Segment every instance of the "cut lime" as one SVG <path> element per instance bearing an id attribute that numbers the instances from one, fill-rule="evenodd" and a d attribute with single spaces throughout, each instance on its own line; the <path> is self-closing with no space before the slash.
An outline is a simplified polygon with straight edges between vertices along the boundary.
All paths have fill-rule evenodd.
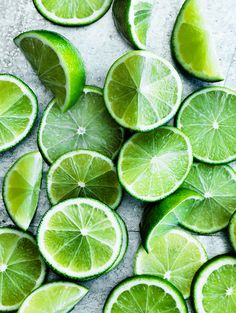
<path id="1" fill-rule="evenodd" d="M 139 49 L 146 49 L 147 34 L 149 29 L 154 1 L 152 0 L 115 0 L 113 6 L 113 14 L 116 26 L 118 30 L 130 44 Z"/>
<path id="2" fill-rule="evenodd" d="M 168 280 L 179 289 L 185 298 L 190 297 L 190 289 L 193 278 L 196 272 L 207 260 L 206 252 L 198 240 L 186 232 L 178 229 L 174 229 L 161 236 L 157 236 L 153 233 L 152 237 L 150 240 L 150 249 L 148 254 L 141 245 L 137 252 L 134 271 L 139 275 L 143 274 L 156 275 Z"/>
<path id="3" fill-rule="evenodd" d="M 103 98 L 103 93 L 101 89 L 94 87 L 85 87 L 82 95 L 74 106 L 70 110 L 65 113 L 62 112 L 54 100 L 49 104 L 43 116 L 40 128 L 38 141 L 40 149 L 47 160 L 50 163 L 54 162 L 57 158 L 66 153 L 78 149 L 84 149 L 93 150 L 101 153 L 112 159 L 114 159 L 119 151 L 123 141 L 124 133 L 123 129 L 118 125 L 114 121 L 109 114 L 106 109 Z"/>
<path id="4" fill-rule="evenodd" d="M 85 72 L 82 58 L 77 50 L 67 39 L 55 32 L 43 30 L 24 32 L 14 39 L 15 43 L 22 51 L 27 59 L 30 63 L 44 85 L 51 90 L 55 97 L 58 104 L 61 108 L 63 112 L 66 111 L 76 103 L 83 90 L 85 82 Z"/>
<path id="5" fill-rule="evenodd" d="M 231 219 L 229 225 L 229 235 L 230 241 L 235 251 L 236 251 L 236 214 L 235 212 Z"/>
<path id="6" fill-rule="evenodd" d="M 188 139 L 184 134 L 174 127 L 167 126 L 145 133 L 139 133 L 134 135 L 126 142 L 121 151 L 118 162 L 118 173 L 121 183 L 130 194 L 139 199 L 144 201 L 153 202 L 164 198 L 175 191 L 183 182 L 187 175 L 191 167 L 192 161 L 192 157 L 191 146 Z"/>
<path id="7" fill-rule="evenodd" d="M 122 190 L 117 178 L 117 175 L 115 167 L 112 161 L 106 157 L 94 151 L 82 150 L 69 152 L 58 159 L 50 168 L 47 179 L 47 187 L 49 198 L 52 204 L 56 204 L 61 201 L 72 198 L 83 197 L 88 197 L 100 200 L 101 201 L 114 209 L 118 206 L 121 200 Z"/>
<path id="8" fill-rule="evenodd" d="M 235 92 L 223 87 L 211 87 L 199 90 L 186 99 L 178 115 L 177 125 L 189 138 L 191 142 L 194 156 L 201 161 L 214 164 L 226 163 L 236 159 L 236 128 L 235 124 L 236 106 L 236 92 Z"/>
<path id="9" fill-rule="evenodd" d="M 139 131 L 148 131 L 164 124 L 172 118 L 180 105 L 182 92 L 182 84 L 179 75 L 170 63 L 150 52 L 144 51 L 132 51 L 124 55 L 113 64 L 106 78 L 104 93 L 105 102 L 108 109 L 113 118 L 121 125 L 127 128 Z"/>
<path id="10" fill-rule="evenodd" d="M 46 270 L 44 263 L 40 255 L 34 239 L 26 233 L 10 228 L 0 228 L 0 295 L 1 293 L 0 302 L 0 311 L 13 311 L 17 310 L 22 302 L 33 290 L 41 285 L 44 279 Z"/>
<path id="11" fill-rule="evenodd" d="M 96 21 L 100 18 L 107 12 L 111 5 L 112 0 L 83 0 L 73 1 L 63 0 L 59 2 L 56 0 L 33 0 L 36 7 L 39 12 L 47 19 L 52 22 L 60 25 L 71 26 L 81 26 L 90 24 Z"/>
<path id="12" fill-rule="evenodd" d="M 200 164 L 193 164 L 192 168 L 182 187 L 195 191 L 204 197 L 204 199 L 197 202 L 193 203 L 191 207 L 187 206 L 185 209 L 183 204 L 183 210 L 188 210 L 188 214 L 180 221 L 182 225 L 193 231 L 204 234 L 211 233 L 221 230 L 227 226 L 232 215 L 236 209 L 236 175 L 233 169 L 227 165 L 223 166 Z"/>
<path id="13" fill-rule="evenodd" d="M 197 274 L 193 286 L 193 301 L 196 313 L 224 313 L 222 312 L 232 313 L 236 312 L 236 258 L 232 256 L 223 255 L 225 256 L 219 256 L 211 260 L 202 267 Z"/>
<path id="14" fill-rule="evenodd" d="M 116 261 L 120 254 L 123 240 L 122 230 L 116 213 L 104 204 L 95 200 L 84 198 L 77 198 L 68 200 L 60 203 L 47 212 L 43 218 L 39 227 L 38 234 L 38 244 L 41 252 L 49 265 L 57 272 L 68 277 L 81 280 L 88 280 L 103 274 L 109 270 Z"/>
<path id="15" fill-rule="evenodd" d="M 31 129 L 33 125 L 37 115 L 38 106 L 37 99 L 34 93 L 27 85 L 17 78 L 11 75 L 5 74 L 0 74 L 0 152 L 2 152 L 9 149 L 17 144 L 25 138 Z"/>
<path id="16" fill-rule="evenodd" d="M 140 276 L 132 277 L 123 281 L 113 289 L 106 301 L 103 312 L 106 313 L 135 313 L 133 312 L 142 313 L 162 313 L 166 312 L 177 313 L 187 313 L 187 307 L 183 298 L 176 288 L 168 282 L 160 278 L 147 275 Z"/>
<path id="17" fill-rule="evenodd" d="M 71 311 L 75 306 L 87 293 L 88 289 L 73 283 L 65 282 L 56 282 L 50 283 L 45 285 L 34 291 L 31 295 L 27 297 L 18 311 L 18 313 L 67 313 Z"/>
<path id="18" fill-rule="evenodd" d="M 191 75 L 202 80 L 214 82 L 215 81 L 221 81 L 224 79 L 221 73 L 218 59 L 215 50 L 215 45 L 206 24 L 206 19 L 204 16 L 204 2 L 201 0 L 186 0 L 180 11 L 176 21 L 172 35 L 172 48 L 173 54 L 176 59 L 183 68 L 185 70 Z"/>

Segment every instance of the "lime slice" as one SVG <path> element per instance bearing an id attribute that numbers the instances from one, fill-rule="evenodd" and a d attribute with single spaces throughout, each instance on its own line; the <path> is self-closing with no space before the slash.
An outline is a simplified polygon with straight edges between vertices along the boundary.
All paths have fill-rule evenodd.
<path id="1" fill-rule="evenodd" d="M 63 275 L 74 279 L 85 280 L 91 279 L 107 272 L 120 255 L 123 239 L 122 230 L 118 219 L 116 213 L 104 204 L 92 199 L 84 198 L 77 198 L 68 200 L 57 205 L 47 212 L 43 218 L 38 231 L 38 242 L 40 250 L 49 265 L 57 272 Z"/>
<path id="2" fill-rule="evenodd" d="M 5 177 L 3 185 L 3 199 L 7 210 L 10 216 L 16 225 L 24 230 L 27 230 L 33 218 L 37 208 L 38 203 L 41 184 L 42 176 L 42 158 L 39 152 L 32 152 L 27 154 L 26 154 L 19 158 L 8 171 Z"/>
<path id="3" fill-rule="evenodd" d="M 187 313 L 187 307 L 184 300 L 178 290 L 168 282 L 160 278 L 146 275 L 132 277 L 123 281 L 112 290 L 104 306 L 104 313 L 126 313 L 130 312 L 147 313 L 145 312 L 154 313 L 162 313 L 166 312 L 177 313 Z"/>
<path id="4" fill-rule="evenodd" d="M 109 112 L 116 121 L 124 127 L 139 131 L 148 131 L 164 124 L 172 118 L 180 105 L 182 92 L 182 84 L 179 75 L 170 63 L 150 52 L 144 51 L 132 51 L 124 55 L 113 64 L 107 75 L 105 84 L 104 93 L 105 102 Z"/>
<path id="5" fill-rule="evenodd" d="M 235 125 L 236 105 L 236 92 L 235 92 L 223 87 L 211 87 L 199 90 L 186 99 L 178 115 L 177 123 L 177 127 L 181 129 L 189 138 L 191 142 L 194 156 L 201 161 L 214 164 L 227 163 L 236 159 L 236 129 Z"/>
<path id="6" fill-rule="evenodd" d="M 214 82 L 215 81 L 221 81 L 224 79 L 221 73 L 218 59 L 215 50 L 215 45 L 206 24 L 207 19 L 204 15 L 204 2 L 201 0 L 186 0 L 183 5 L 177 18 L 172 35 L 172 50 L 175 58 L 183 68 L 186 71 L 191 75 L 202 80 Z"/>
<path id="7" fill-rule="evenodd" d="M 67 39 L 55 32 L 43 30 L 24 32 L 14 39 L 15 43 L 22 51 L 38 75 L 43 84 L 54 94 L 57 102 L 64 113 L 66 111 L 76 103 L 83 90 L 85 82 L 85 72 L 82 58 L 77 50 Z"/>
<path id="8" fill-rule="evenodd" d="M 192 164 L 192 157 L 191 146 L 187 137 L 177 129 L 173 127 L 166 126 L 146 133 L 139 133 L 134 135 L 126 142 L 121 151 L 118 162 L 118 173 L 121 183 L 130 194 L 139 199 L 144 201 L 153 202 L 164 198 L 175 191 L 183 182 L 186 177 L 187 176 Z"/>
<path id="9" fill-rule="evenodd" d="M 148 254 L 141 245 L 136 255 L 134 272 L 139 275 L 143 274 L 156 275 L 168 280 L 179 289 L 185 298 L 190 297 L 190 289 L 193 278 L 196 272 L 207 260 L 206 252 L 198 240 L 186 232 L 178 229 L 174 229 L 161 236 L 156 236 L 153 234 L 150 240 L 150 249 Z"/>
<path id="10" fill-rule="evenodd" d="M 16 77 L 6 74 L 0 74 L 0 152 L 7 150 L 14 146 L 24 139 L 30 131 L 35 121 L 37 114 L 38 106 L 37 99 L 35 95 L 31 89 L 24 83 Z"/>
<path id="11" fill-rule="evenodd" d="M 66 153 L 78 149 L 85 149 L 97 151 L 112 159 L 114 159 L 119 151 L 123 141 L 124 133 L 123 129 L 116 124 L 107 111 L 104 103 L 102 90 L 95 87 L 85 87 L 82 95 L 74 106 L 65 113 L 62 112 L 54 100 L 49 104 L 43 116 L 39 132 L 39 136 L 38 140 L 39 146 L 43 154 L 49 163 L 54 162 L 57 158 Z"/>
<path id="12" fill-rule="evenodd" d="M 228 166 L 210 165 L 200 164 L 193 164 L 192 168 L 182 187 L 195 191 L 204 197 L 204 199 L 194 203 L 191 207 L 187 206 L 188 214 L 180 221 L 182 225 L 191 230 L 200 233 L 206 234 L 215 232 L 221 230 L 227 226 L 232 215 L 236 209 L 236 176 L 234 170 Z M 184 206 L 182 210 L 185 210 Z"/>
<path id="13" fill-rule="evenodd" d="M 87 293 L 88 289 L 73 283 L 65 282 L 56 282 L 50 283 L 45 285 L 34 291 L 31 295 L 27 297 L 18 311 L 18 313 L 46 313 L 44 312 L 51 313 L 66 313 L 71 311 L 74 307 Z"/>
<path id="14" fill-rule="evenodd" d="M 230 241 L 235 251 L 236 251 L 236 214 L 235 212 L 231 219 L 229 225 L 229 235 Z"/>
<path id="15" fill-rule="evenodd" d="M 113 13 L 115 24 L 118 30 L 130 44 L 139 49 L 146 49 L 147 34 L 150 26 L 151 18 L 154 2 L 153 0 L 115 0 L 113 6 Z"/>
<path id="16" fill-rule="evenodd" d="M 236 312 L 236 258 L 232 256 L 223 255 L 225 256 L 219 256 L 211 260 L 203 266 L 197 274 L 194 282 L 193 289 L 193 301 L 196 313 L 220 313 L 224 312 L 231 313 Z"/>
<path id="17" fill-rule="evenodd" d="M 40 255 L 34 239 L 26 233 L 10 228 L 0 228 L 0 295 L 1 293 L 0 302 L 0 311 L 13 311 L 17 310 L 22 302 L 33 290 L 41 285 L 44 279 L 46 271 L 44 263 Z"/>
<path id="18" fill-rule="evenodd" d="M 180 187 L 177 191 L 152 207 L 145 210 L 143 216 L 142 221 L 140 225 L 140 229 L 142 241 L 143 245 L 148 252 L 151 248 L 150 243 L 153 236 L 157 237 L 162 235 L 178 225 L 180 220 L 185 218 L 188 213 L 188 208 L 192 206 L 196 202 L 204 199 L 201 195 L 192 190 L 185 189 Z"/>
<path id="19" fill-rule="evenodd" d="M 94 151 L 82 150 L 69 152 L 58 159 L 50 168 L 47 179 L 47 187 L 49 198 L 52 204 L 56 204 L 61 201 L 72 198 L 83 197 L 88 197 L 97 199 L 108 205 L 110 207 L 114 209 L 119 205 L 122 195 L 122 190 L 117 178 L 117 175 L 115 167 L 112 161 L 106 157 Z"/>

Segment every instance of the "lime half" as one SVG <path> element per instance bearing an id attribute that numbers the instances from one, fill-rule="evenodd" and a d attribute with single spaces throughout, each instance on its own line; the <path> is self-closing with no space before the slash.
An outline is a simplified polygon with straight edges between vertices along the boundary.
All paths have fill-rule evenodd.
<path id="1" fill-rule="evenodd" d="M 202 267 L 197 274 L 193 286 L 193 301 L 196 313 L 220 313 L 224 312 L 231 313 L 236 312 L 236 258 L 232 256 L 223 255 L 225 256 L 219 256 L 211 260 Z"/>
<path id="2" fill-rule="evenodd" d="M 11 75 L 5 74 L 0 74 L 0 152 L 2 152 L 9 149 L 17 144 L 25 138 L 31 129 L 33 125 L 37 115 L 38 106 L 37 99 L 34 93 L 27 85 L 17 78 Z"/>
<path id="3" fill-rule="evenodd" d="M 105 81 L 104 96 L 106 105 L 113 118 L 122 126 L 138 131 L 148 131 L 164 124 L 172 118 L 180 105 L 182 92 L 182 84 L 179 75 L 170 63 L 150 52 L 144 51 L 132 51 L 124 55 L 114 63 L 109 71 Z"/>
<path id="4" fill-rule="evenodd" d="M 116 213 L 105 205 L 95 200 L 84 198 L 77 198 L 68 200 L 57 205 L 47 212 L 43 218 L 39 227 L 38 236 L 38 244 L 41 252 L 49 265 L 57 272 L 63 275 L 74 279 L 85 280 L 91 279 L 107 272 L 116 261 L 120 254 L 123 240 L 122 230 L 118 219 Z"/>
<path id="5" fill-rule="evenodd" d="M 36 30 L 23 33 L 14 39 L 15 43 L 22 51 L 38 75 L 43 84 L 54 94 L 57 102 L 63 112 L 66 111 L 76 103 L 83 90 L 85 82 L 85 72 L 82 58 L 77 50 L 67 39 L 55 32 L 43 30 Z"/>
<path id="6" fill-rule="evenodd" d="M 50 283 L 43 286 L 39 288 L 26 298 L 22 305 L 18 311 L 18 313 L 66 313 L 70 312 L 79 301 L 87 294 L 88 290 L 85 288 L 76 284 L 67 282 L 53 282 L 55 283 Z"/>
<path id="7" fill-rule="evenodd" d="M 215 81 L 221 81 L 224 79 L 221 73 L 218 59 L 216 54 L 215 47 L 213 40 L 206 24 L 207 19 L 204 15 L 204 1 L 200 0 L 186 0 L 183 5 L 177 18 L 172 35 L 172 48 L 173 54 L 176 59 L 183 68 L 185 70 L 191 75 L 202 80 L 214 82 Z"/>
<path id="8" fill-rule="evenodd" d="M 235 251 L 236 251 L 236 214 L 235 212 L 231 219 L 229 225 L 229 235 L 230 241 Z"/>
<path id="9" fill-rule="evenodd" d="M 146 133 L 139 133 L 134 135 L 126 142 L 121 151 L 118 162 L 118 173 L 121 183 L 130 194 L 139 199 L 144 201 L 153 202 L 164 198 L 175 191 L 181 185 L 188 174 L 192 163 L 192 157 L 191 146 L 187 137 L 177 129 L 173 127 L 166 126 Z"/>
<path id="10" fill-rule="evenodd" d="M 16 161 L 14 165 L 9 169 L 5 177 L 3 185 L 3 198 L 8 212 L 15 224 L 24 230 L 27 230 L 32 220 L 38 205 L 39 195 L 41 185 L 42 173 L 42 158 L 39 152 L 32 152 L 24 155 Z"/>

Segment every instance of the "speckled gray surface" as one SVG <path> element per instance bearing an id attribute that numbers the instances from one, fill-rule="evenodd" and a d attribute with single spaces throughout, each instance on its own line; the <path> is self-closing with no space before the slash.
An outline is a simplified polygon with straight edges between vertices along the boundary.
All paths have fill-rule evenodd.
<path id="1" fill-rule="evenodd" d="M 33 29 L 46 29 L 58 31 L 72 41 L 80 51 L 85 61 L 87 72 L 87 84 L 103 86 L 105 76 L 112 63 L 120 56 L 131 49 L 121 38 L 114 27 L 110 10 L 101 20 L 94 24 L 83 28 L 67 28 L 53 25 L 38 14 L 31 0 L 0 0 L 0 71 L 15 74 L 29 84 L 38 96 L 40 109 L 37 123 L 29 136 L 23 142 L 13 149 L 1 155 L 0 168 L 0 183 L 9 166 L 22 154 L 37 149 L 37 127 L 45 107 L 52 96 L 40 83 L 31 68 L 13 42 L 13 38 L 22 31 Z M 104 302 L 110 290 L 122 279 L 133 274 L 133 265 L 134 255 L 140 241 L 138 227 L 143 209 L 143 204 L 127 195 L 125 195 L 119 211 L 127 223 L 129 231 L 129 248 L 125 259 L 116 270 L 105 276 L 85 284 L 91 289 L 88 295 L 72 312 L 95 313 L 101 312 Z M 205 0 L 208 18 L 217 46 L 218 53 L 226 80 L 221 84 L 236 90 L 236 5 L 235 0 Z M 179 0 L 158 0 L 156 2 L 152 25 L 149 36 L 149 49 L 172 62 L 169 43 L 170 35 L 177 13 L 183 1 Z M 224 253 L 230 250 L 227 240 L 226 231 L 212 236 L 198 236 L 208 252 L 209 257 Z M 44 183 L 37 215 L 33 223 L 32 230 L 35 231 L 41 215 L 50 207 L 46 195 Z M 204 85 L 203 83 L 181 76 L 184 84 L 184 96 Z M 12 224 L 7 215 L 1 197 L 0 200 L 0 226 Z M 51 272 L 49 278 L 55 278 Z M 48 168 L 45 164 L 45 173 Z"/>

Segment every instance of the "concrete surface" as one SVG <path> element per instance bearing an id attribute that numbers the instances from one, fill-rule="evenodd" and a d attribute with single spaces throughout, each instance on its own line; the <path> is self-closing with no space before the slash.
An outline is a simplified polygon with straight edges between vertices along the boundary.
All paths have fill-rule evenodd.
<path id="1" fill-rule="evenodd" d="M 15 74 L 29 84 L 38 96 L 40 110 L 37 123 L 29 136 L 23 142 L 13 149 L 1 155 L 0 166 L 0 183 L 9 166 L 22 154 L 37 149 L 36 137 L 38 124 L 41 118 L 44 109 L 52 96 L 40 83 L 23 56 L 13 43 L 13 38 L 18 34 L 24 31 L 34 29 L 46 29 L 58 31 L 72 41 L 80 51 L 85 61 L 87 72 L 87 84 L 103 86 L 105 76 L 112 63 L 120 56 L 131 49 L 122 39 L 117 32 L 113 24 L 111 10 L 95 24 L 82 28 L 67 28 L 54 25 L 41 17 L 34 7 L 32 0 L 0 0 L 0 72 Z M 86 283 L 90 290 L 88 295 L 72 312 L 95 313 L 101 312 L 104 302 L 109 292 L 119 281 L 133 274 L 133 265 L 134 255 L 140 241 L 138 227 L 144 205 L 142 203 L 132 198 L 126 194 L 120 207 L 119 212 L 127 223 L 130 238 L 128 251 L 124 260 L 116 270 L 109 274 L 96 280 Z M 214 1 L 206 0 L 208 19 L 211 26 L 216 43 L 219 56 L 226 79 L 222 84 L 232 88 L 236 89 L 236 5 L 235 0 L 218 0 Z M 172 62 L 169 44 L 170 34 L 178 11 L 183 1 L 179 0 L 157 0 L 149 37 L 149 49 Z M 228 243 L 226 233 L 222 232 L 212 236 L 197 236 L 204 245 L 210 257 L 229 251 L 230 247 Z M 46 195 L 44 183 L 37 215 L 33 223 L 32 230 L 36 229 L 40 216 L 50 207 Z M 206 84 L 181 76 L 184 84 L 184 96 Z M 12 224 L 6 213 L 2 200 L 0 198 L 0 226 Z M 54 274 L 50 273 L 50 279 L 55 278 Z"/>

